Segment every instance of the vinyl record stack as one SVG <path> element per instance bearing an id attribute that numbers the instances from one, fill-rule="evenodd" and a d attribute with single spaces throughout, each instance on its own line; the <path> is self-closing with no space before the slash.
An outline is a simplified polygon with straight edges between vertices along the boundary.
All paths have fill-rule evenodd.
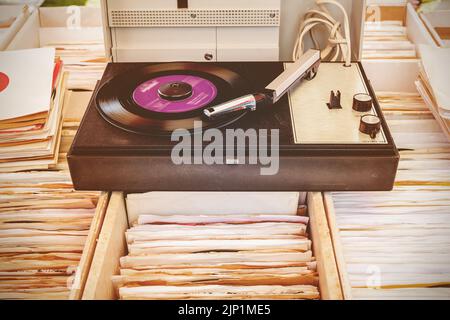
<path id="1" fill-rule="evenodd" d="M 0 93 L 1 106 L 0 155 L 0 249 L 0 299 L 68 299 L 72 284 L 73 276 L 77 269 L 97 203 L 98 193 L 83 192 L 74 192 L 68 171 L 64 169 L 64 158 L 59 157 L 62 132 L 66 129 L 63 125 L 63 117 L 65 104 L 64 97 L 66 76 L 62 71 L 62 62 L 55 58 L 55 51 L 49 48 L 0 53 L 0 70 L 2 77 L 2 89 Z"/>
<path id="2" fill-rule="evenodd" d="M 366 22 L 364 36 L 363 55 L 363 59 L 413 59 L 417 57 L 416 50 L 414 44 L 409 40 L 406 32 L 406 28 L 401 21 L 378 21 L 376 22 Z"/>
<path id="3" fill-rule="evenodd" d="M 333 193 L 339 235 L 342 240 L 345 261 L 351 288 L 351 294 L 354 299 L 448 299 L 450 292 L 450 256 L 448 252 L 449 241 L 448 232 L 449 228 L 450 184 L 450 146 L 436 121 L 418 94 L 379 93 L 378 98 L 382 106 L 397 145 L 401 151 L 401 158 L 394 191 L 386 193 Z"/>
<path id="4" fill-rule="evenodd" d="M 52 17 L 56 13 L 50 8 L 42 8 L 47 10 L 41 10 L 41 14 L 49 20 L 48 25 L 40 28 L 40 43 L 41 47 L 55 48 L 57 56 L 63 61 L 65 67 L 65 71 L 68 72 L 67 89 L 74 90 L 93 91 L 97 82 L 102 76 L 106 66 L 106 61 L 102 30 L 101 26 L 97 25 L 101 18 L 99 8 L 88 8 L 84 7 L 81 13 L 81 26 L 76 25 L 67 27 L 67 22 L 61 19 Z M 60 10 L 62 15 L 67 15 L 72 11 Z M 56 20 L 51 24 L 52 19 Z"/>
<path id="5" fill-rule="evenodd" d="M 0 143 L 2 150 L 0 157 L 0 172 L 13 172 L 36 169 L 49 169 L 55 166 L 58 160 L 58 152 L 59 138 L 61 134 L 62 112 L 64 97 L 65 76 L 62 72 L 62 64 L 59 60 L 55 62 L 54 50 L 50 49 L 34 50 L 1 53 L 0 72 L 1 89 L 0 96 L 2 108 L 0 112 Z"/>
<path id="6" fill-rule="evenodd" d="M 114 276 L 112 280 L 118 291 L 118 296 L 123 299 L 319 299 L 319 293 L 315 259 L 312 255 L 311 242 L 306 231 L 309 219 L 305 214 L 306 206 L 300 206 L 298 215 L 275 215 L 263 214 L 241 215 L 192 215 L 154 215 L 146 214 L 140 215 L 136 223 L 126 232 L 128 255 L 120 258 L 120 275 Z"/>
<path id="7" fill-rule="evenodd" d="M 67 89 L 72 90 L 94 90 L 96 84 L 103 74 L 106 64 L 104 45 L 101 38 L 99 41 L 60 43 L 55 43 L 51 45 L 56 49 L 56 54 L 63 62 L 65 66 L 65 70 L 69 73 L 67 84 Z"/>
<path id="8" fill-rule="evenodd" d="M 448 252 L 449 241 L 448 232 L 449 228 L 450 184 L 450 145 L 441 127 L 428 106 L 427 98 L 419 91 L 422 95 L 416 92 L 377 92 L 378 99 L 400 153 L 400 163 L 393 192 L 360 193 L 356 192 L 331 194 L 335 205 L 337 227 L 342 243 L 344 259 L 350 287 L 349 294 L 352 299 L 447 299 L 450 295 L 450 256 Z M 402 21 L 366 22 L 363 54 L 365 59 L 378 58 L 382 63 L 389 59 L 396 58 L 399 64 L 417 56 L 413 44 L 409 41 Z M 424 84 L 423 89 L 428 88 L 422 81 L 427 76 L 422 72 L 419 85 Z M 406 81 L 400 76 L 401 81 Z"/>

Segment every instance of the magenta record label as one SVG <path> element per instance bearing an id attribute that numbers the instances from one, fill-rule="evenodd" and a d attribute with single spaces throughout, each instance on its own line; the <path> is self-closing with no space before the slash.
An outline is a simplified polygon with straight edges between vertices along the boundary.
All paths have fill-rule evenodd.
<path id="1" fill-rule="evenodd" d="M 133 92 L 133 98 L 136 104 L 143 108 L 154 112 L 169 113 L 179 113 L 192 111 L 203 107 L 207 105 L 215 99 L 217 95 L 217 87 L 210 81 L 201 77 L 190 75 L 168 75 L 154 78 L 139 85 Z M 182 100 L 172 101 L 166 99 L 160 96 L 159 89 L 167 83 L 188 83 L 192 88 L 192 94 Z"/>

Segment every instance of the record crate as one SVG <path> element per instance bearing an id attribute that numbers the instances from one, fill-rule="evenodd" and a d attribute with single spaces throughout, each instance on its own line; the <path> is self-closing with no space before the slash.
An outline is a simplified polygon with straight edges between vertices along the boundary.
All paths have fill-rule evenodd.
<path id="1" fill-rule="evenodd" d="M 415 58 L 380 58 L 368 59 L 363 57 L 361 61 L 368 77 L 375 91 L 392 92 L 416 92 L 414 81 L 418 78 L 419 70 L 420 53 L 417 47 L 421 44 L 433 44 L 433 40 L 425 27 L 418 14 L 412 5 L 408 3 L 407 5 L 403 4 L 396 5 L 390 4 L 368 5 L 366 13 L 366 21 L 380 22 L 389 21 L 396 21 L 406 28 L 406 35 L 415 47 L 417 55 Z"/>
<path id="2" fill-rule="evenodd" d="M 120 258 L 127 254 L 127 243 L 124 232 L 130 227 L 130 222 L 137 217 L 131 217 L 127 212 L 124 192 L 113 192 L 111 196 L 97 243 L 87 279 L 82 296 L 82 300 L 112 300 L 118 298 L 118 294 L 113 284 L 112 276 L 119 274 Z M 336 226 L 330 226 L 330 222 L 334 222 L 334 217 L 330 220 L 327 215 L 323 194 L 319 192 L 312 192 L 307 194 L 306 199 L 307 214 L 309 218 L 308 233 L 312 243 L 312 251 L 317 263 L 317 267 L 320 297 L 325 300 L 343 300 L 345 295 L 341 284 L 342 280 L 339 274 L 332 234 L 330 230 L 334 230 Z"/>

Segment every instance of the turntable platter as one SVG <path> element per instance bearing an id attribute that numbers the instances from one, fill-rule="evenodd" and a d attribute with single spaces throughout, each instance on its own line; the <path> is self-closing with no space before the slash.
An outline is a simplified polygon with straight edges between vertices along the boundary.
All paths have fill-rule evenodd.
<path id="1" fill-rule="evenodd" d="M 237 97 L 248 92 L 248 86 L 245 80 L 237 73 L 222 67 L 207 64 L 181 63 L 168 63 L 152 65 L 137 69 L 118 75 L 103 85 L 98 91 L 96 103 L 98 110 L 105 120 L 121 129 L 141 134 L 160 135 L 170 134 L 173 130 L 182 128 L 189 130 L 193 130 L 195 121 L 202 121 L 205 127 L 221 127 L 229 124 L 241 118 L 245 113 L 231 115 L 227 117 L 215 120 L 207 119 L 203 116 L 203 110 L 209 107 Z"/>

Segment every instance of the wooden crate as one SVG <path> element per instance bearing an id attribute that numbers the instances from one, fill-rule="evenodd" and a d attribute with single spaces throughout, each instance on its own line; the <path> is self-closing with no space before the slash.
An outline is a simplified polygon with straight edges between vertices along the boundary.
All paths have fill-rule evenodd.
<path id="1" fill-rule="evenodd" d="M 407 36 L 416 47 L 417 53 L 419 56 L 415 59 L 368 59 L 362 60 L 363 67 L 375 91 L 394 92 L 408 92 L 413 93 L 417 92 L 414 82 L 417 79 L 419 72 L 420 53 L 418 49 L 420 44 L 433 44 L 433 40 L 426 29 L 419 16 L 411 4 L 405 6 L 379 6 L 380 10 L 380 21 L 391 20 L 402 21 L 407 31 Z M 369 16 L 365 17 L 372 22 L 374 18 L 373 7 L 369 6 L 367 12 Z"/>
<path id="2" fill-rule="evenodd" d="M 80 300 L 82 296 L 93 258 L 96 248 L 98 239 L 103 223 L 108 206 L 109 200 L 109 193 L 104 192 L 100 195 L 94 216 L 92 220 L 84 248 L 74 279 L 69 298 L 71 300 Z"/>
<path id="3" fill-rule="evenodd" d="M 117 293 L 113 286 L 111 278 L 119 272 L 119 259 L 127 254 L 127 248 L 125 236 L 125 231 L 129 228 L 129 224 L 126 209 L 124 194 L 120 192 L 114 192 L 111 197 L 97 245 L 83 294 L 82 299 L 92 300 L 97 299 L 107 300 L 112 299 L 117 299 Z M 317 268 L 319 275 L 319 287 L 322 299 L 335 300 L 341 300 L 344 296 L 342 291 L 341 282 L 339 275 L 327 217 L 321 193 L 309 193 L 307 199 L 309 218 L 310 216 L 310 230 L 313 246 L 313 252 L 317 260 Z"/>

